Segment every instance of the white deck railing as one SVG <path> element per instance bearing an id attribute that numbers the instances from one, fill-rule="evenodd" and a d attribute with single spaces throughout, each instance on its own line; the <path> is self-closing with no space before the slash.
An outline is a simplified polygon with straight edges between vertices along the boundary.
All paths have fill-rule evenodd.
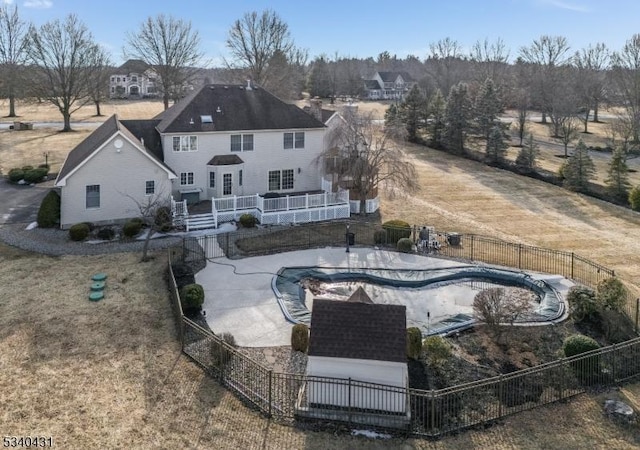
<path id="1" fill-rule="evenodd" d="M 216 226 L 221 222 L 236 220 L 243 214 L 252 214 L 263 224 L 301 223 L 340 218 L 346 218 L 350 216 L 349 193 L 345 189 L 334 193 L 329 192 L 272 198 L 264 198 L 258 195 L 222 198 L 212 198 L 212 213 Z"/>
<path id="2" fill-rule="evenodd" d="M 171 209 L 173 224 L 176 227 L 180 227 L 184 225 L 185 221 L 189 214 L 188 212 L 187 201 L 183 200 L 178 202 L 171 196 Z"/>

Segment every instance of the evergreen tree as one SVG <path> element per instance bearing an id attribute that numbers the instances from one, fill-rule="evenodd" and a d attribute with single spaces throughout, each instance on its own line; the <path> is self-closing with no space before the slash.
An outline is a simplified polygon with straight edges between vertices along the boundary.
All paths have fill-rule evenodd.
<path id="1" fill-rule="evenodd" d="M 533 135 L 530 133 L 527 138 L 520 150 L 517 156 L 515 163 L 517 168 L 521 171 L 526 173 L 530 173 L 535 171 L 536 167 L 536 160 L 539 154 L 539 146 L 535 143 L 533 139 Z"/>
<path id="2" fill-rule="evenodd" d="M 502 110 L 502 104 L 497 91 L 491 78 L 487 78 L 481 87 L 480 91 L 476 99 L 475 112 L 477 122 L 481 135 L 487 139 L 493 131 L 493 129 L 498 120 L 498 115 Z"/>
<path id="3" fill-rule="evenodd" d="M 487 141 L 485 153 L 485 159 L 488 164 L 500 164 L 504 163 L 505 158 L 508 147 L 508 145 L 505 141 L 505 137 L 502 129 L 500 125 L 494 125 L 489 134 Z"/>
<path id="4" fill-rule="evenodd" d="M 384 124 L 385 133 L 390 137 L 396 140 L 404 140 L 407 134 L 405 125 L 403 121 L 397 106 L 395 104 L 391 104 L 385 113 L 385 126 Z"/>
<path id="5" fill-rule="evenodd" d="M 626 162 L 627 155 L 623 147 L 617 147 L 613 152 L 607 173 L 608 176 L 605 182 L 610 193 L 618 199 L 625 200 L 628 198 L 629 190 L 631 186 L 628 175 L 628 166 Z"/>
<path id="6" fill-rule="evenodd" d="M 308 84 L 308 88 L 309 92 L 312 97 L 328 98 L 335 94 L 332 88 L 331 76 L 328 65 L 324 57 L 321 56 L 314 61 L 313 66 L 309 75 Z"/>
<path id="7" fill-rule="evenodd" d="M 471 103 L 468 92 L 468 86 L 464 83 L 459 83 L 451 87 L 447 101 L 445 113 L 444 143 L 449 151 L 458 154 L 464 153 L 464 146 L 467 133 L 470 127 L 471 109 Z"/>
<path id="8" fill-rule="evenodd" d="M 564 185 L 568 188 L 575 191 L 587 191 L 589 181 L 595 176 L 595 166 L 590 156 L 587 147 L 581 139 L 577 144 L 573 153 L 567 160 L 563 168 L 562 172 L 564 179 Z"/>
<path id="9" fill-rule="evenodd" d="M 443 147 L 443 135 L 445 124 L 446 103 L 441 91 L 438 88 L 431 99 L 428 109 L 429 113 L 427 124 L 428 131 L 430 135 L 429 145 L 438 149 Z"/>
<path id="10" fill-rule="evenodd" d="M 407 139 L 411 142 L 419 142 L 420 138 L 419 133 L 424 126 L 426 117 L 426 101 L 424 96 L 416 84 L 414 85 L 398 108 L 398 113 L 406 127 L 407 133 Z"/>

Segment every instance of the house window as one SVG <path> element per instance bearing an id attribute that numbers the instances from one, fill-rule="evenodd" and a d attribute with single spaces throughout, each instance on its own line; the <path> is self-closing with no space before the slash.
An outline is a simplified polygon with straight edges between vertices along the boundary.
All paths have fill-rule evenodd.
<path id="1" fill-rule="evenodd" d="M 300 148 L 304 148 L 305 138 L 305 132 L 288 132 L 284 134 L 284 149 Z"/>
<path id="2" fill-rule="evenodd" d="M 86 209 L 96 208 L 100 208 L 100 185 L 86 185 Z"/>
<path id="3" fill-rule="evenodd" d="M 232 193 L 232 174 L 228 173 L 227 174 L 223 174 L 223 195 L 231 195 Z"/>
<path id="4" fill-rule="evenodd" d="M 294 187 L 294 172 L 291 168 L 287 170 L 283 170 L 282 173 L 282 189 L 293 189 Z"/>
<path id="5" fill-rule="evenodd" d="M 176 152 L 182 151 L 185 152 L 192 152 L 198 150 L 198 143 L 197 136 L 174 136 L 172 142 L 173 151 Z"/>
<path id="6" fill-rule="evenodd" d="M 238 185 L 241 186 L 243 185 L 243 172 L 241 168 L 238 173 Z"/>
<path id="7" fill-rule="evenodd" d="M 253 134 L 243 134 L 241 135 L 231 135 L 231 143 L 230 148 L 232 152 L 249 151 L 254 151 L 254 143 Z"/>
<path id="8" fill-rule="evenodd" d="M 119 82 L 120 82 L 120 77 L 117 77 L 116 81 Z"/>
<path id="9" fill-rule="evenodd" d="M 215 172 L 209 172 L 209 188 L 215 188 Z"/>
<path id="10" fill-rule="evenodd" d="M 182 172 L 180 175 L 180 184 L 184 186 L 185 185 L 193 185 L 194 183 L 194 173 L 192 172 Z"/>
<path id="11" fill-rule="evenodd" d="M 125 77 L 123 77 L 123 82 L 126 82 L 127 78 Z"/>
<path id="12" fill-rule="evenodd" d="M 115 82 L 115 77 L 112 76 L 111 78 L 111 82 Z"/>
<path id="13" fill-rule="evenodd" d="M 137 82 L 137 76 L 132 76 L 132 79 L 131 77 L 132 82 Z"/>
<path id="14" fill-rule="evenodd" d="M 115 93 L 115 87 L 112 86 L 111 89 L 111 93 Z"/>
<path id="15" fill-rule="evenodd" d="M 156 80 L 155 77 L 149 77 L 148 80 L 151 83 L 155 83 Z"/>
<path id="16" fill-rule="evenodd" d="M 153 195 L 155 192 L 155 181 L 151 180 L 145 182 L 145 194 L 148 195 Z"/>
<path id="17" fill-rule="evenodd" d="M 268 174 L 268 179 L 269 191 L 283 190 L 288 189 L 294 189 L 294 173 L 293 169 L 269 171 Z"/>
<path id="18" fill-rule="evenodd" d="M 277 170 L 278 171 L 269 171 L 268 176 L 268 181 L 269 191 L 273 191 L 280 190 L 281 171 Z"/>

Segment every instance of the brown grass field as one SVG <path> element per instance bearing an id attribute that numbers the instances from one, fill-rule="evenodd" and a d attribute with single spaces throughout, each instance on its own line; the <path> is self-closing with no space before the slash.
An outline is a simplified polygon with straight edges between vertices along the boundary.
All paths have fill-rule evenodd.
<path id="1" fill-rule="evenodd" d="M 603 417 L 603 399 L 620 396 L 640 406 L 640 384 L 628 385 L 619 391 L 578 396 L 568 403 L 553 405 L 514 415 L 484 430 L 472 430 L 436 441 L 409 439 L 373 440 L 337 432 L 317 432 L 277 424 L 250 410 L 182 355 L 178 344 L 164 280 L 166 257 L 163 251 L 148 263 L 139 263 L 137 254 L 49 258 L 0 245 L 0 429 L 4 435 L 52 436 L 57 448 L 100 448 L 315 449 L 583 449 L 587 448 L 630 449 L 640 446 L 640 428 L 635 424 L 624 428 Z M 640 214 L 539 182 L 423 147 L 407 146 L 407 152 L 416 164 L 421 190 L 410 196 L 383 197 L 382 219 L 401 218 L 415 224 L 431 224 L 442 230 L 492 235 L 516 241 L 576 252 L 612 268 L 630 282 L 640 277 L 640 243 L 633 238 L 640 224 Z M 95 303 L 87 301 L 91 274 L 104 271 L 109 275 L 105 300 Z M 38 148 L 60 147 L 61 156 L 74 145 L 64 139 L 76 139 L 77 133 L 42 135 Z M 27 136 L 30 132 L 0 132 L 0 144 L 9 136 Z M 12 148 L 30 155 L 29 141 Z M 9 150 L 0 146 L 0 162 Z"/>

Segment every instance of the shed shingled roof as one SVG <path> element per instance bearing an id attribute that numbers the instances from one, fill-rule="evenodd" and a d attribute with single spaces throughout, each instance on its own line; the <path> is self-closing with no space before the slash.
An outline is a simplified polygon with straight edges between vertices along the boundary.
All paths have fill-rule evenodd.
<path id="1" fill-rule="evenodd" d="M 256 86 L 249 89 L 243 85 L 207 84 L 196 90 L 156 117 L 161 120 L 158 126 L 159 133 L 187 133 L 213 131 L 272 130 L 283 129 L 298 129 L 323 128 L 324 124 L 294 105 L 288 104 L 273 95 L 261 87 Z M 213 124 L 201 124 L 201 118 L 204 114 L 212 116 Z"/>
<path id="2" fill-rule="evenodd" d="M 399 362 L 406 362 L 406 307 L 402 305 L 374 304 L 321 299 L 314 299 L 311 317 L 309 356 L 314 356 Z"/>

